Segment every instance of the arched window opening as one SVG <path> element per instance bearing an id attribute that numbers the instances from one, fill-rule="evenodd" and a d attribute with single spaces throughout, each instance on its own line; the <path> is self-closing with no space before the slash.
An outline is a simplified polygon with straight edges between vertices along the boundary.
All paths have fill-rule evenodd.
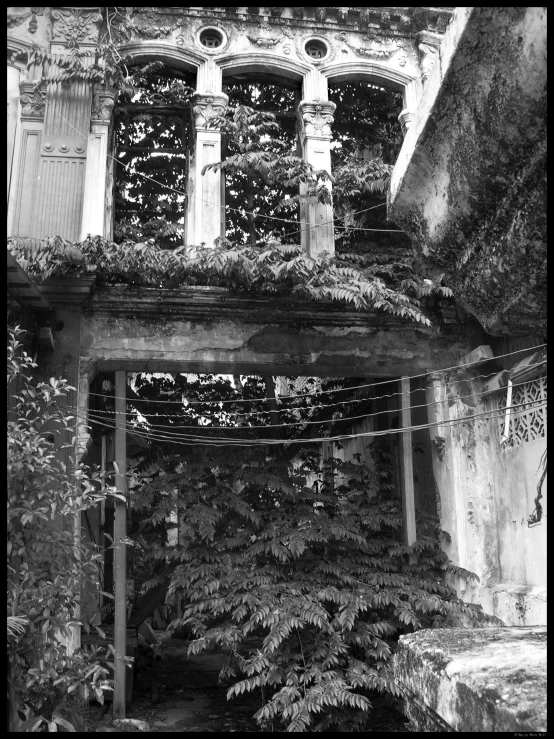
<path id="1" fill-rule="evenodd" d="M 300 99 L 300 83 L 277 82 L 273 79 L 257 79 L 238 77 L 227 77 L 223 89 L 230 98 L 226 124 L 222 128 L 222 159 L 227 161 L 222 173 L 222 187 L 225 191 L 225 237 L 232 242 L 258 244 L 272 237 L 288 243 L 299 243 L 298 202 L 298 188 L 296 184 L 287 184 L 282 175 L 289 157 L 300 157 L 297 130 L 297 109 Z M 245 118 L 238 115 L 239 105 L 251 108 L 255 113 Z M 267 118 L 267 112 L 275 116 L 276 125 Z M 279 175 L 275 177 L 276 167 L 272 162 L 279 162 Z"/>
<path id="2" fill-rule="evenodd" d="M 391 248 L 402 250 L 410 246 L 409 237 L 393 231 L 398 227 L 386 220 L 386 193 L 391 171 L 402 145 L 403 135 L 398 116 L 402 108 L 402 94 L 374 82 L 360 81 L 348 81 L 329 84 L 329 99 L 337 105 L 334 117 L 331 159 L 335 183 L 333 191 L 335 230 L 335 246 L 337 254 L 355 253 L 360 254 L 386 252 Z M 353 230 L 357 229 L 384 229 L 372 231 Z"/>
<path id="3" fill-rule="evenodd" d="M 156 245 L 166 248 L 174 248 L 184 243 L 185 233 L 186 193 L 189 167 L 190 131 L 190 101 L 194 83 L 193 77 L 174 70 L 166 70 L 159 62 L 132 70 L 128 85 L 120 98 L 115 111 L 114 146 L 116 161 L 114 184 L 114 240 L 153 241 Z"/>

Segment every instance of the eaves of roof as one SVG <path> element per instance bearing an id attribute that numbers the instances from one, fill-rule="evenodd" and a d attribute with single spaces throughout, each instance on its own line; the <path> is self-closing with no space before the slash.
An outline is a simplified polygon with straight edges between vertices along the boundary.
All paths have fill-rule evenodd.
<path id="1" fill-rule="evenodd" d="M 13 255 L 7 250 L 7 285 L 8 295 L 14 298 L 21 306 L 27 306 L 40 311 L 49 311 L 53 310 L 53 305 L 19 264 Z"/>

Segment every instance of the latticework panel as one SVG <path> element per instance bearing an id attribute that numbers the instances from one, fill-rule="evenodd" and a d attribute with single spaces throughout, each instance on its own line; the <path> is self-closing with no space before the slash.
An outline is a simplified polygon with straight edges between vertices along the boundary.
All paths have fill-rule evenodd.
<path id="1" fill-rule="evenodd" d="M 513 386 L 509 431 L 505 446 L 512 447 L 546 436 L 547 416 L 546 402 L 547 396 L 547 375 L 545 373 L 530 381 Z M 505 426 L 505 419 L 503 415 L 500 420 L 500 434 L 503 435 Z M 506 393 L 504 393 L 500 405 L 501 409 L 506 407 Z"/>

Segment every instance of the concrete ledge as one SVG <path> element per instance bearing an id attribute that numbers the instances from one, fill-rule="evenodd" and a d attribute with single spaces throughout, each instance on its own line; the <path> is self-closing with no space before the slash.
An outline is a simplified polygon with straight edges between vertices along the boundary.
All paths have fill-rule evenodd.
<path id="1" fill-rule="evenodd" d="M 405 691 L 407 714 L 415 731 L 480 732 L 546 732 L 546 627 L 498 628 L 468 629 L 464 628 L 424 630 L 402 637 L 394 661 L 395 679 Z"/>

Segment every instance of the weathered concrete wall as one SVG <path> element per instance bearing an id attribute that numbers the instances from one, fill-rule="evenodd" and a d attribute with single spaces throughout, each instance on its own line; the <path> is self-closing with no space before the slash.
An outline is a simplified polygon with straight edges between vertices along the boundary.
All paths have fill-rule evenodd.
<path id="1" fill-rule="evenodd" d="M 406 706 L 413 730 L 421 732 L 437 731 L 476 732 L 546 732 L 546 629 L 528 628 L 457 629 L 424 630 L 400 638 L 398 651 L 394 658 L 395 679 L 406 691 Z"/>
<path id="2" fill-rule="evenodd" d="M 453 366 L 469 347 L 467 327 L 455 324 L 445 334 L 438 328 L 425 328 L 384 313 L 352 313 L 339 306 L 298 303 L 288 300 L 270 300 L 239 298 L 217 288 L 178 290 L 132 289 L 117 286 L 97 289 L 83 313 L 81 354 L 105 369 L 123 368 L 128 370 L 245 373 L 283 375 L 289 374 L 323 376 L 399 376 L 425 372 L 427 368 Z"/>
<path id="3" fill-rule="evenodd" d="M 542 500 L 544 511 L 540 524 L 530 528 L 527 520 L 535 508 L 540 458 L 547 445 L 545 436 L 515 446 L 501 447 L 503 417 L 498 417 L 498 399 L 485 394 L 482 379 L 472 379 L 469 372 L 437 376 L 434 390 L 428 393 L 429 402 L 437 401 L 430 408 L 430 420 L 445 424 L 431 430 L 434 473 L 440 499 L 441 528 L 450 535 L 450 541 L 444 540 L 443 548 L 454 563 L 478 575 L 480 583 L 453 578 L 458 592 L 466 601 L 480 603 L 486 612 L 498 616 L 508 625 L 546 624 L 546 501 Z M 497 417 L 458 422 L 479 413 Z"/>
<path id="4" fill-rule="evenodd" d="M 533 7 L 485 8 L 457 8 L 441 44 L 436 61 L 425 84 L 424 93 L 393 172 L 388 215 L 409 234 L 430 270 L 446 273 L 446 282 L 465 307 L 472 312 L 492 335 L 539 332 L 546 319 L 546 287 L 544 267 L 546 252 L 545 148 L 546 144 L 546 8 Z"/>

